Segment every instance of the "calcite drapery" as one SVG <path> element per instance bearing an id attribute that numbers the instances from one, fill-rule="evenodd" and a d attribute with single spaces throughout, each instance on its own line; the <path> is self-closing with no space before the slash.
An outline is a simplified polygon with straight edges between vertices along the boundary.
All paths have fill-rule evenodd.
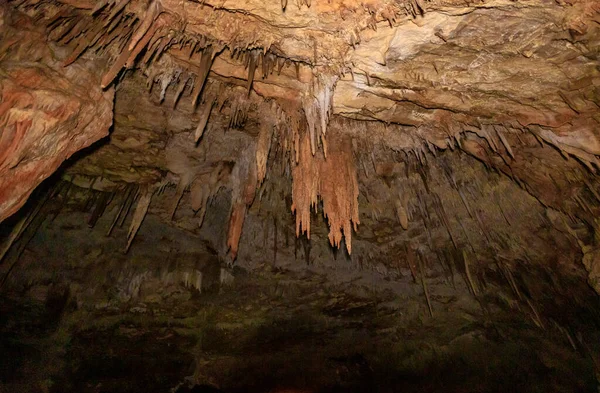
<path id="1" fill-rule="evenodd" d="M 332 245 L 339 247 L 343 237 L 345 239 L 347 251 L 351 254 L 352 246 L 351 241 L 352 229 L 356 230 L 359 223 L 358 208 L 358 196 L 359 192 L 351 141 L 347 138 L 331 135 L 331 142 L 327 159 L 319 154 L 312 155 L 310 142 L 308 133 L 305 133 L 299 144 L 299 162 L 293 167 L 292 174 L 293 179 L 292 194 L 293 202 L 292 211 L 296 213 L 296 235 L 299 236 L 305 232 L 310 239 L 310 222 L 311 208 L 317 208 L 320 199 L 323 203 L 323 212 L 328 221 L 330 230 L 329 235 L 329 240 Z"/>

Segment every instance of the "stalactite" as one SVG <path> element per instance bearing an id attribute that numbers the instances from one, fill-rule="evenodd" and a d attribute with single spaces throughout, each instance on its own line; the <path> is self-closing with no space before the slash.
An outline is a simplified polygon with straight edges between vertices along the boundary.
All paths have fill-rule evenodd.
<path id="1" fill-rule="evenodd" d="M 230 257 L 234 260 L 236 258 L 240 239 L 247 209 L 252 203 L 255 197 L 257 182 L 257 173 L 253 155 L 245 154 L 238 161 L 232 172 L 230 183 L 233 189 L 232 204 L 232 210 L 229 225 L 227 239 L 227 245 Z"/>
<path id="2" fill-rule="evenodd" d="M 110 236 L 111 233 L 118 221 L 124 211 L 125 208 L 131 196 L 131 195 L 134 191 L 134 187 L 130 185 L 127 187 L 121 203 L 116 215 L 106 235 L 106 236 Z"/>
<path id="3" fill-rule="evenodd" d="M 308 134 L 305 133 L 300 145 L 300 158 L 298 163 L 293 169 L 293 183 L 292 192 L 293 198 L 292 211 L 296 213 L 296 235 L 299 236 L 305 232 L 310 239 L 310 212 L 312 207 L 316 207 L 319 197 L 323 202 L 323 212 L 328 221 L 329 227 L 329 240 L 332 245 L 339 247 L 343 237 L 345 238 L 347 250 L 351 255 L 351 241 L 352 227 L 355 231 L 359 223 L 358 210 L 358 185 L 352 152 L 351 142 L 347 139 L 336 141 L 335 148 L 332 148 L 328 159 L 312 155 Z"/>
<path id="4" fill-rule="evenodd" d="M 91 186 L 90 184 L 90 188 L 88 191 L 87 195 L 88 195 L 81 209 L 82 209 L 83 212 L 88 212 L 97 200 L 97 194 L 92 188 L 93 182 Z"/>
<path id="5" fill-rule="evenodd" d="M 170 215 L 170 219 L 173 220 L 175 216 L 176 211 L 179 205 L 181 199 L 185 191 L 189 184 L 187 180 L 182 178 L 178 183 L 177 186 L 175 194 L 175 198 L 174 198 L 171 206 Z"/>
<path id="6" fill-rule="evenodd" d="M 265 119 L 260 125 L 260 129 L 257 143 L 256 154 L 256 161 L 257 171 L 258 185 L 261 185 L 266 175 L 268 158 L 271 145 L 271 141 L 273 133 L 273 125 L 269 121 Z"/>
<path id="7" fill-rule="evenodd" d="M 160 21 L 155 22 L 151 28 L 147 30 L 146 34 L 142 38 L 133 48 L 125 64 L 126 69 L 132 69 L 139 54 L 145 49 L 156 34 L 160 35 L 159 30 L 162 27 L 163 23 L 159 23 Z"/>
<path id="8" fill-rule="evenodd" d="M 110 85 L 124 66 L 131 53 L 131 50 L 124 50 L 113 64 L 109 70 L 102 79 L 101 84 L 101 88 L 105 88 Z"/>
<path id="9" fill-rule="evenodd" d="M 292 210 L 296 215 L 296 236 L 298 237 L 305 232 L 310 240 L 310 224 L 311 208 L 317 206 L 318 201 L 319 179 L 320 172 L 318 160 L 313 158 L 309 143 L 307 134 L 297 148 L 297 165 L 294 165 L 292 173 L 293 178 L 292 189 L 293 201 Z"/>
<path id="10" fill-rule="evenodd" d="M 329 119 L 332 103 L 334 89 L 338 79 L 337 75 L 320 74 L 318 78 L 318 83 L 315 95 L 319 109 L 321 126 L 321 132 L 324 136 L 326 134 L 327 126 Z"/>
<path id="11" fill-rule="evenodd" d="M 191 206 L 194 211 L 198 220 L 198 227 L 201 227 L 204 221 L 208 200 L 210 196 L 211 192 L 207 183 L 199 179 L 196 179 L 191 186 L 190 192 Z"/>
<path id="12" fill-rule="evenodd" d="M 583 180 L 585 184 L 589 190 L 591 192 L 598 202 L 600 202 L 600 196 L 594 187 L 589 181 L 588 179 L 584 177 Z"/>
<path id="13" fill-rule="evenodd" d="M 230 119 L 228 127 L 242 129 L 244 126 L 246 121 L 250 103 L 248 99 L 244 96 L 237 96 L 233 102 L 231 106 Z"/>
<path id="14" fill-rule="evenodd" d="M 400 224 L 404 230 L 408 230 L 408 215 L 407 210 L 408 195 L 409 194 L 405 193 L 395 201 L 396 214 Z"/>
<path id="15" fill-rule="evenodd" d="M 113 7 L 110 14 L 106 18 L 105 22 L 102 26 L 106 28 L 113 20 L 125 7 L 129 2 L 129 0 L 119 0 Z M 93 12 L 92 15 L 94 14 Z"/>
<path id="16" fill-rule="evenodd" d="M 149 66 L 151 61 L 160 50 L 161 45 L 165 45 L 169 41 L 166 37 L 155 34 L 147 46 L 144 56 L 141 61 L 140 64 L 144 65 Z"/>
<path id="17" fill-rule="evenodd" d="M 63 66 L 67 66 L 71 64 L 76 61 L 87 48 L 96 43 L 98 39 L 102 36 L 103 32 L 102 28 L 99 24 L 93 29 L 88 31 L 84 36 L 79 39 L 75 48 L 67 58 L 63 62 Z"/>
<path id="18" fill-rule="evenodd" d="M 212 46 L 208 46 L 203 50 L 201 58 L 199 67 L 200 67 L 199 73 L 196 78 L 194 88 L 192 95 L 193 99 L 192 104 L 195 107 L 197 103 L 208 76 L 214 60 L 216 52 Z"/>
<path id="19" fill-rule="evenodd" d="M 433 194 L 433 200 L 435 209 L 440 220 L 446 229 L 455 248 L 458 248 L 457 242 L 452 231 L 444 208 L 440 198 L 437 194 Z"/>
<path id="20" fill-rule="evenodd" d="M 462 254 L 464 263 L 465 273 L 467 279 L 467 283 L 469 286 L 474 296 L 478 296 L 478 292 L 476 287 L 473 281 L 472 276 L 470 271 L 469 262 L 468 256 L 466 250 L 463 250 Z"/>
<path id="21" fill-rule="evenodd" d="M 102 34 L 97 43 L 97 47 L 101 49 L 102 48 L 106 48 L 110 44 L 116 39 L 123 39 L 131 35 L 133 27 L 131 24 L 123 23 L 119 23 L 112 31 L 109 29 L 109 33 Z"/>
<path id="22" fill-rule="evenodd" d="M 306 93 L 302 101 L 302 106 L 308 127 L 308 131 L 310 135 L 311 151 L 313 155 L 316 153 L 316 146 L 317 142 L 316 133 L 316 125 L 318 124 L 322 134 L 320 138 L 323 142 L 325 156 L 327 153 L 325 138 L 327 131 L 333 96 L 333 90 L 338 79 L 337 75 L 320 74 L 316 79 L 315 86 L 312 87 L 312 92 Z"/>
<path id="23" fill-rule="evenodd" d="M 406 245 L 405 247 L 407 264 L 411 273 L 413 280 L 413 281 L 416 285 L 417 282 L 417 275 L 415 259 L 414 251 L 410 245 Z"/>
<path id="24" fill-rule="evenodd" d="M 303 99 L 303 107 L 306 118 L 307 123 L 310 142 L 310 147 L 312 155 L 314 156 L 316 152 L 316 140 L 315 125 L 317 124 L 316 103 L 316 99 L 310 96 Z"/>
<path id="25" fill-rule="evenodd" d="M 60 45 L 65 45 L 69 43 L 76 37 L 86 30 L 89 26 L 84 19 L 81 19 L 76 22 L 74 26 L 68 30 L 66 34 L 58 41 Z"/>
<path id="26" fill-rule="evenodd" d="M 418 252 L 418 261 L 420 270 L 421 282 L 422 286 L 426 299 L 430 315 L 432 317 L 434 316 L 431 302 L 425 278 L 425 274 L 423 265 L 422 256 L 420 252 Z"/>
<path id="27" fill-rule="evenodd" d="M 95 207 L 88 221 L 88 226 L 92 228 L 96 225 L 97 220 L 102 216 L 113 194 L 106 192 L 102 192 L 97 200 Z"/>
<path id="28" fill-rule="evenodd" d="M 211 114 L 212 110 L 215 105 L 216 101 L 213 97 L 207 99 L 201 112 L 200 113 L 200 118 L 196 129 L 194 133 L 194 142 L 197 144 L 202 136 L 203 134 Z"/>
<path id="29" fill-rule="evenodd" d="M 255 75 L 255 72 L 257 64 L 258 56 L 260 52 L 259 50 L 253 50 L 249 52 L 248 74 L 247 83 L 247 87 L 248 95 L 250 94 Z"/>
<path id="30" fill-rule="evenodd" d="M 136 207 L 128 233 L 127 240 L 127 244 L 123 253 L 127 253 L 142 223 L 145 217 L 151 202 L 153 191 L 151 188 L 146 186 L 141 192 L 141 196 Z"/>
<path id="31" fill-rule="evenodd" d="M 529 129 L 539 140 L 540 138 L 558 149 L 564 156 L 569 155 L 576 157 L 588 168 L 591 173 L 595 173 L 594 167 L 600 168 L 600 161 L 597 156 L 579 147 L 571 146 L 567 143 L 563 142 L 563 139 L 550 130 L 538 126 L 532 125 Z"/>
<path id="32" fill-rule="evenodd" d="M 466 199 L 462 190 L 461 189 L 457 189 L 457 191 L 468 213 L 471 218 L 474 218 L 474 216 Z"/>
<path id="33" fill-rule="evenodd" d="M 507 152 L 513 160 L 515 158 L 514 154 L 511 148 L 510 144 L 504 135 L 502 131 L 498 130 L 498 126 L 495 126 L 495 130 L 497 135 L 504 146 Z"/>
<path id="34" fill-rule="evenodd" d="M 52 221 L 54 221 L 68 203 L 70 199 L 70 192 L 72 188 L 73 184 L 69 181 L 64 180 L 61 182 L 65 184 L 64 191 L 64 193 L 60 199 L 59 207 L 53 211 L 54 215 L 52 219 Z M 1 257 L 0 260 L 1 262 Z"/>
<path id="35" fill-rule="evenodd" d="M 277 252 L 278 234 L 278 230 L 277 219 L 274 215 L 273 218 L 274 235 L 273 246 L 273 266 L 275 266 L 277 261 Z"/>
<path id="36" fill-rule="evenodd" d="M 300 240 L 302 244 L 305 260 L 306 266 L 310 266 L 311 262 L 310 257 L 312 246 L 311 242 L 306 238 L 302 237 Z"/>
<path id="37" fill-rule="evenodd" d="M 130 196 L 128 200 L 127 200 L 125 208 L 123 213 L 118 223 L 118 227 L 122 227 L 126 219 L 133 204 L 137 199 L 139 196 L 140 191 L 140 187 L 136 185 L 132 185 L 133 190 Z"/>
<path id="38" fill-rule="evenodd" d="M 239 242 L 245 218 L 247 207 L 245 203 L 241 202 L 237 202 L 233 207 L 229 223 L 229 226 L 227 238 L 227 245 L 231 258 L 234 259 L 237 257 Z"/>
<path id="39" fill-rule="evenodd" d="M 182 77 L 178 87 L 173 98 L 173 103 L 172 108 L 175 109 L 180 98 L 188 83 L 193 78 L 189 77 L 182 78 L 184 77 Z"/>
<path id="40" fill-rule="evenodd" d="M 159 0 L 152 0 L 144 14 L 142 22 L 136 31 L 133 35 L 129 43 L 128 47 L 128 51 L 133 51 L 138 44 L 148 32 L 162 11 L 162 7 Z"/>

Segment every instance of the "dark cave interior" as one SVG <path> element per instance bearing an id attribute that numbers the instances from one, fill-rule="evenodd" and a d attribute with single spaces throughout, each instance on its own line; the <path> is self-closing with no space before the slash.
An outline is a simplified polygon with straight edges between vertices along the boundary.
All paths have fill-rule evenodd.
<path id="1" fill-rule="evenodd" d="M 595 0 L 544 1 L 372 0 L 304 0 L 265 3 L 261 0 L 11 0 L 0 2 L 0 393 L 137 392 L 311 393 L 340 392 L 600 392 L 600 4 Z"/>

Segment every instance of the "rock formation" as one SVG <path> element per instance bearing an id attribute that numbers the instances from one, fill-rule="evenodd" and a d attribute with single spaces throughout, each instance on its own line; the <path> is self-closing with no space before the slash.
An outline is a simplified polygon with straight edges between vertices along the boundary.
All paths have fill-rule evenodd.
<path id="1" fill-rule="evenodd" d="M 136 236 L 148 214 L 207 241 L 224 264 L 242 267 L 306 265 L 338 266 L 338 255 L 356 269 L 374 269 L 394 281 L 404 268 L 423 292 L 430 317 L 436 314 L 436 292 L 427 288 L 427 272 L 438 269 L 449 281 L 461 275 L 469 293 L 479 301 L 500 281 L 540 329 L 546 326 L 544 311 L 559 318 L 548 292 L 560 299 L 571 297 L 567 283 L 586 283 L 600 294 L 600 3 L 595 0 L 518 1 L 394 0 L 287 0 L 268 2 L 261 0 L 11 0 L 0 5 L 0 222 L 14 214 L 37 186 L 75 152 L 103 140 L 61 167 L 45 198 L 63 206 L 75 205 L 90 213 L 90 227 L 109 212 L 108 236 L 126 223 L 129 227 L 122 251 L 135 250 Z M 1 257 L 22 237 L 35 215 L 24 213 L 26 217 L 12 224 Z M 45 210 L 33 201 L 29 211 L 61 212 L 54 204 Z M 578 292 L 572 302 L 583 305 L 585 296 Z M 0 270 L 7 275 L 14 269 L 5 263 Z M 77 193 L 88 193 L 82 203 Z"/>
<path id="2" fill-rule="evenodd" d="M 35 187 L 56 170 L 63 162 L 77 151 L 106 136 L 112 123 L 113 89 L 102 90 L 98 85 L 100 68 L 98 62 L 84 61 L 65 69 L 60 60 L 46 41 L 46 30 L 35 27 L 36 22 L 22 14 L 16 13 L 5 5 L 0 8 L 1 43 L 0 62 L 2 70 L 0 77 L 1 94 L 0 117 L 1 136 L 0 141 L 0 221 L 14 213 L 22 206 Z"/>

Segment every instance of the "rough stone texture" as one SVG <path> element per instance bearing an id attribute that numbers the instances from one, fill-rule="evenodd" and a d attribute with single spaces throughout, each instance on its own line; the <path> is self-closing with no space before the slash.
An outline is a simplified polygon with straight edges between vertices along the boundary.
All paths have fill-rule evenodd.
<path id="1" fill-rule="evenodd" d="M 597 1 L 428 1 L 348 0 L 281 2 L 247 1 L 148 1 L 28 0 L 11 3 L 3 19 L 8 32 L 25 36 L 18 42 L 3 34 L 0 118 L 7 123 L 0 140 L 0 171 L 15 163 L 47 175 L 69 154 L 102 135 L 111 119 L 111 88 L 115 86 L 114 130 L 108 139 L 65 167 L 47 202 L 27 207 L 40 213 L 19 229 L 0 269 L 1 285 L 38 302 L 59 298 L 65 286 L 78 309 L 67 328 L 76 341 L 71 357 L 96 365 L 85 352 L 100 353 L 90 337 L 111 341 L 105 326 L 118 331 L 119 342 L 142 336 L 135 344 L 143 348 L 149 340 L 169 340 L 178 351 L 196 345 L 194 372 L 167 371 L 169 382 L 191 373 L 195 383 L 212 383 L 235 391 L 301 388 L 312 392 L 341 384 L 329 374 L 311 386 L 301 382 L 324 370 L 360 383 L 357 391 L 369 391 L 369 377 L 350 353 L 339 354 L 331 348 L 351 348 L 365 354 L 392 392 L 415 386 L 385 375 L 464 375 L 444 367 L 388 365 L 375 354 L 387 347 L 409 360 L 432 349 L 453 365 L 457 348 L 472 347 L 477 354 L 506 342 L 536 354 L 515 372 L 505 364 L 520 364 L 520 353 L 499 352 L 509 360 L 496 365 L 505 382 L 537 370 L 556 391 L 590 388 L 593 367 L 599 376 L 598 306 L 600 270 L 600 160 L 600 9 Z M 236 295 L 224 289 L 214 303 L 195 304 L 196 291 L 227 275 L 234 273 Z M 75 246 L 71 255 L 47 268 L 41 255 L 55 255 L 62 239 Z M 274 379 L 293 382 L 293 386 L 250 385 L 274 369 L 281 371 Z M 121 386 L 107 375 L 87 376 L 74 371 L 66 381 L 90 381 Z M 21 12 L 46 25 L 49 45 Z M 0 177 L 0 193 L 23 191 L 2 184 L 23 179 L 9 175 Z M 300 378 L 281 363 L 308 363 Z M 417 335 L 417 350 L 393 347 Z M 150 347 L 141 364 L 170 346 Z M 31 156 L 60 153 L 53 165 Z M 171 331 L 171 318 L 194 315 Z M 252 376 L 236 386 L 229 372 Z M 76 323 L 92 315 L 99 320 L 81 329 Z M 331 366 L 327 356 L 344 358 L 344 366 Z M 323 341 L 332 344 L 322 353 L 310 352 Z M 573 374 L 579 364 L 586 368 L 585 379 Z M 51 102 L 38 101 L 56 87 Z M 465 391 L 465 382 L 452 381 L 457 391 Z M 587 356 L 578 361 L 564 347 Z M 50 56 L 49 47 L 71 54 Z M 439 379 L 424 383 L 435 392 Z M 302 233 L 310 220 L 310 242 Z M 263 340 L 271 351 L 264 362 Z M 216 308 L 219 321 L 206 319 Z M 467 356 L 468 362 L 479 363 L 479 355 Z M 129 255 L 119 253 L 132 240 Z M 71 64 L 62 69 L 55 57 Z"/>
<path id="2" fill-rule="evenodd" d="M 597 2 L 587 0 L 567 2 L 518 2 L 492 1 L 470 5 L 453 1 L 404 1 L 263 3 L 258 1 L 183 3 L 168 0 L 147 2 L 133 0 L 118 2 L 61 1 L 22 2 L 19 8 L 48 24 L 49 38 L 73 50 L 66 62 L 78 65 L 80 54 L 108 59 L 101 85 L 118 85 L 116 130 L 111 141 L 70 169 L 72 174 L 108 177 L 114 189 L 123 189 L 123 182 L 179 186 L 171 212 L 177 211 L 180 197 L 191 187 L 195 209 L 205 213 L 207 198 L 222 186 L 231 189 L 235 198 L 228 243 L 235 255 L 245 213 L 251 205 L 268 167 L 280 175 L 298 173 L 299 140 L 307 135 L 315 161 L 326 157 L 329 144 L 352 138 L 345 150 L 359 157 L 356 168 L 375 166 L 378 178 L 398 178 L 393 162 L 407 165 L 411 154 L 422 164 L 441 151 L 460 150 L 483 162 L 488 168 L 505 174 L 543 204 L 588 227 L 588 233 L 575 234 L 584 247 L 594 247 L 594 216 L 598 209 L 597 171 L 600 142 L 598 135 L 598 93 L 600 78 L 597 61 L 600 40 Z M 370 198 L 394 206 L 402 228 L 409 226 L 409 205 L 414 199 L 431 198 L 436 206 L 450 198 L 445 194 L 432 195 L 401 191 L 393 201 L 382 194 Z M 349 240 L 353 207 L 359 202 L 354 191 L 346 194 L 328 219 L 335 224 L 329 237 L 337 244 L 342 236 L 336 228 L 345 228 Z M 327 201 L 332 199 L 334 177 L 322 183 L 306 181 L 296 188 L 319 187 L 308 192 Z M 437 209 L 444 227 L 448 228 L 457 209 Z M 304 198 L 298 210 L 305 215 L 321 199 Z M 447 169 L 453 189 L 460 188 L 451 174 L 456 168 Z M 363 182 L 361 197 L 373 194 Z M 152 96 L 144 95 L 144 78 Z M 255 181 L 253 159 L 261 179 Z M 390 159 L 386 150 L 402 153 Z M 184 134 L 189 132 L 191 141 L 186 147 Z M 221 170 L 231 166 L 231 177 Z M 250 137 L 238 138 L 237 130 Z M 289 194 L 285 179 L 282 191 Z M 211 187 L 201 187 L 210 178 Z M 549 144 L 561 154 L 544 147 Z"/>
<path id="3" fill-rule="evenodd" d="M 0 221 L 14 213 L 24 204 L 32 191 L 74 153 L 107 135 L 112 122 L 113 88 L 103 92 L 99 86 L 98 64 L 89 60 L 63 69 L 58 55 L 45 41 L 45 30 L 37 26 L 35 21 L 25 15 L 12 11 L 4 2 L 0 7 L 0 112 Z"/>
<path id="4" fill-rule="evenodd" d="M 424 273 L 418 266 L 414 277 L 405 261 L 391 267 L 354 263 L 340 253 L 336 260 L 326 246 L 327 229 L 323 223 L 315 225 L 313 248 L 302 247 L 295 262 L 292 219 L 276 236 L 263 222 L 255 227 L 267 228 L 265 245 L 258 232 L 252 242 L 256 255 L 239 255 L 245 266 L 225 267 L 201 234 L 167 225 L 156 210 L 147 218 L 128 254 L 123 254 L 127 229 L 117 227 L 111 236 L 105 236 L 119 205 L 110 206 L 92 229 L 86 223 L 91 214 L 77 208 L 98 191 L 71 187 L 69 202 L 63 203 L 64 191 L 45 205 L 47 217 L 24 250 L 16 268 L 0 292 L 0 351 L 0 388 L 8 392 L 120 392 L 166 392 L 179 386 L 207 384 L 221 388 L 225 392 L 273 393 L 294 392 L 463 392 L 473 386 L 479 391 L 511 390 L 533 392 L 592 392 L 596 387 L 593 356 L 599 352 L 598 312 L 600 300 L 581 278 L 573 279 L 557 265 L 547 270 L 521 260 L 517 266 L 471 266 L 478 293 L 473 296 L 460 261 L 446 267 L 426 259 Z M 433 312 L 430 317 L 421 279 L 425 280 Z M 247 238 L 260 218 L 250 212 Z M 506 272 L 512 273 L 516 291 L 506 284 Z M 395 236 L 383 227 L 375 230 L 377 236 Z M 218 231 L 220 226 L 207 216 L 212 231 Z M 273 259 L 273 239 L 278 239 L 279 250 Z M 13 263 L 18 253 L 13 249 L 6 262 Z M 251 248 L 245 241 L 241 251 L 247 254 Z M 206 214 L 216 215 L 219 202 Z M 563 244 L 557 244 L 557 253 L 569 248 Z M 221 211 L 221 222 L 228 215 Z"/>

